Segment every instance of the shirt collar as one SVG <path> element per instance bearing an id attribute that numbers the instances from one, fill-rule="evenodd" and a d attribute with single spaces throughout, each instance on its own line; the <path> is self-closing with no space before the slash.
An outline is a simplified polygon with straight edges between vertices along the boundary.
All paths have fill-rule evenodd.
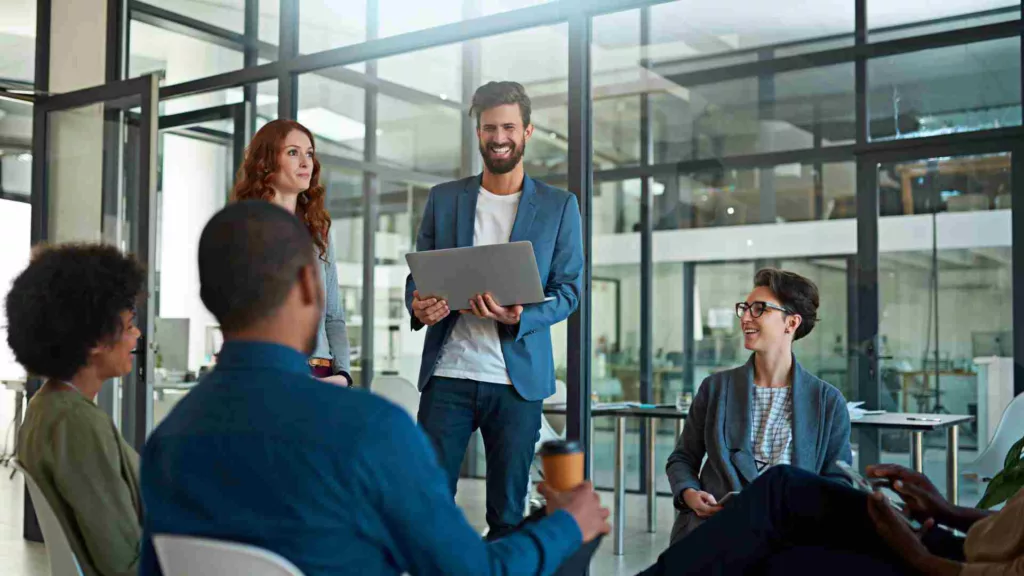
<path id="1" fill-rule="evenodd" d="M 257 368 L 274 369 L 297 373 L 308 374 L 309 370 L 306 356 L 293 348 L 273 343 L 245 341 L 227 341 L 223 346 L 217 357 L 217 367 L 221 369 L 253 369 Z"/>

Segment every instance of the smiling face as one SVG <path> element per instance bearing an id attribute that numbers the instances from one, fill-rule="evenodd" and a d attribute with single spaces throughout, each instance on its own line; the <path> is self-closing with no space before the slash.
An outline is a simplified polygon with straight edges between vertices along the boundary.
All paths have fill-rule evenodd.
<path id="1" fill-rule="evenodd" d="M 521 111 L 517 104 L 506 104 L 480 111 L 478 133 L 481 155 L 488 171 L 494 174 L 505 174 L 513 170 L 521 163 L 527 143 L 533 132 L 533 125 L 524 126 Z"/>
<path id="2" fill-rule="evenodd" d="M 792 314 L 788 314 L 767 306 L 760 317 L 755 318 L 751 310 L 747 310 L 741 318 L 741 327 L 743 331 L 745 348 L 754 352 L 770 352 L 785 346 L 791 347 L 796 330 L 800 323 L 800 316 Z M 748 305 L 760 301 L 777 306 L 784 306 L 768 287 L 756 287 L 745 300 Z"/>
<path id="3" fill-rule="evenodd" d="M 121 322 L 121 329 L 115 338 L 107 342 L 99 344 L 90 351 L 90 363 L 102 379 L 121 377 L 133 370 L 133 354 L 141 333 L 135 323 L 135 312 L 128 310 L 120 312 Z"/>
<path id="4" fill-rule="evenodd" d="M 282 142 L 277 159 L 278 170 L 274 173 L 271 184 L 276 191 L 285 195 L 298 194 L 309 189 L 314 167 L 314 148 L 308 136 L 300 130 L 292 130 Z"/>

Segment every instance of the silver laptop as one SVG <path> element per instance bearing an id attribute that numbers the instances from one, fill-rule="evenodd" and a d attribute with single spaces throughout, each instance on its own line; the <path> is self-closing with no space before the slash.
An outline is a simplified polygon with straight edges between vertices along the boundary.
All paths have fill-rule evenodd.
<path id="1" fill-rule="evenodd" d="M 470 309 L 469 300 L 477 294 L 490 293 L 500 306 L 538 303 L 546 300 L 541 283 L 531 241 L 520 242 L 436 250 L 406 254 L 406 258 L 418 291 L 421 298 L 436 297 L 446 299 L 451 310 Z"/>

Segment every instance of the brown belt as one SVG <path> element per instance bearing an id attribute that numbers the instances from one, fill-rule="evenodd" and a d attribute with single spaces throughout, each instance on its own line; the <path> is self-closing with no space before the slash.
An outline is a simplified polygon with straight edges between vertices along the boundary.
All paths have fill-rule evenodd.
<path id="1" fill-rule="evenodd" d="M 331 367 L 332 363 L 330 359 L 316 358 L 308 358 L 308 365 L 314 367 Z"/>

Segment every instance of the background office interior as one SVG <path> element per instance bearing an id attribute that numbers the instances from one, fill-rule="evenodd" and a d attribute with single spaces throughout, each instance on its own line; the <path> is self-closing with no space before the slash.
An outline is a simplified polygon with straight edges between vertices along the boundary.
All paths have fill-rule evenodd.
<path id="1" fill-rule="evenodd" d="M 40 67 L 36 1 L 0 0 L 0 293 L 27 261 L 32 232 L 33 169 L 45 176 L 46 197 L 34 195 L 49 218 L 49 240 L 106 239 L 132 248 L 139 234 L 152 233 L 153 394 L 131 399 L 116 382 L 105 402 L 118 421 L 132 413 L 139 427 L 155 426 L 213 359 L 221 338 L 199 298 L 195 258 L 200 228 L 226 202 L 241 149 L 253 129 L 276 117 L 293 116 L 314 132 L 323 169 L 357 384 L 388 373 L 416 381 L 424 332 L 410 332 L 404 304 L 405 254 L 412 250 L 430 186 L 481 170 L 472 120 L 465 114 L 472 91 L 486 81 L 508 79 L 523 82 L 533 100 L 534 135 L 525 155 L 529 175 L 577 192 L 588 216 L 591 271 L 590 334 L 566 322 L 554 327 L 557 377 L 570 383 L 570 409 L 581 401 L 569 351 L 579 351 L 598 399 L 673 403 L 710 373 L 746 362 L 734 303 L 745 298 L 757 268 L 775 265 L 807 275 L 821 288 L 820 324 L 795 350 L 799 361 L 854 400 L 892 411 L 978 414 L 979 422 L 961 432 L 965 462 L 984 444 L 1014 388 L 1009 374 L 1024 357 L 1013 337 L 1023 257 L 1012 252 L 1021 139 L 1021 4 L 1004 0 L 907 0 L 729 1 L 356 0 L 186 0 L 86 2 L 65 15 L 67 0 L 40 1 L 49 13 L 47 61 Z M 131 126 L 146 109 L 131 104 L 117 120 L 114 101 L 47 112 L 47 144 L 40 149 L 32 123 L 45 91 L 62 92 L 155 73 L 160 90 L 152 215 L 132 218 L 141 166 L 127 134 L 127 150 L 97 136 L 96 126 Z M 79 34 L 91 34 L 106 52 L 105 80 L 62 88 L 58 46 L 71 17 Z M 594 419 L 594 474 L 600 486 L 611 486 L 612 423 Z M 642 431 L 632 422 L 627 443 L 628 486 L 642 487 Z M 907 436 L 888 432 L 878 439 L 881 459 L 906 462 Z M 675 439 L 668 423 L 659 433 L 657 459 L 666 459 Z M 3 380 L 24 377 L 4 347 L 0 359 Z M 467 459 L 466 474 L 483 475 L 482 449 Z M 927 465 L 941 483 L 941 450 L 932 450 Z M 123 156 L 112 181 L 107 157 L 120 148 Z M 964 482 L 962 504 L 977 501 L 976 487 Z"/>

